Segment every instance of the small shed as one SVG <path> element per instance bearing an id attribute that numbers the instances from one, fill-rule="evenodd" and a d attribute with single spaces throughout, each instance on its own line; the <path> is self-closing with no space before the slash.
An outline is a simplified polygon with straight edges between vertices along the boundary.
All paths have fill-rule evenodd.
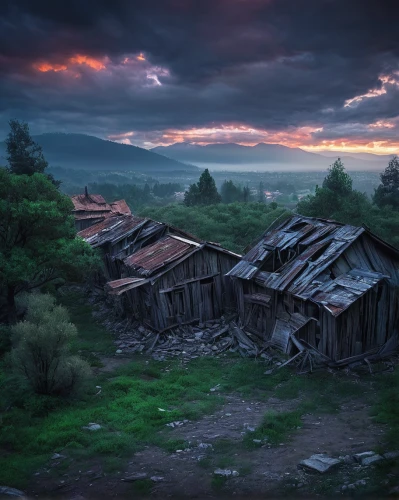
<path id="1" fill-rule="evenodd" d="M 108 216 L 113 214 L 116 215 L 118 214 L 131 215 L 131 212 L 125 200 L 119 200 L 109 204 L 105 200 L 100 194 L 89 194 L 86 186 L 84 194 L 70 196 L 74 206 L 73 213 L 75 220 L 75 226 L 77 231 L 80 231 L 104 220 Z"/>
<path id="2" fill-rule="evenodd" d="M 180 324 L 187 324 L 197 321 L 201 322 L 218 318 L 229 308 L 233 307 L 234 299 L 229 281 L 224 275 L 239 261 L 240 256 L 212 243 L 196 241 L 173 234 L 167 234 L 155 243 L 145 247 L 124 259 L 121 268 L 123 278 L 107 283 L 111 294 L 121 296 L 124 301 L 125 310 L 154 330 L 161 331 Z"/>
<path id="3" fill-rule="evenodd" d="M 232 279 L 240 318 L 246 329 L 288 353 L 295 351 L 295 339 L 301 340 L 334 361 L 350 358 L 368 352 L 385 344 L 388 340 L 397 339 L 397 327 L 399 316 L 398 288 L 399 282 L 399 251 L 370 232 L 367 228 L 346 225 L 333 221 L 294 215 L 275 227 L 270 227 L 255 245 L 227 275 Z"/>

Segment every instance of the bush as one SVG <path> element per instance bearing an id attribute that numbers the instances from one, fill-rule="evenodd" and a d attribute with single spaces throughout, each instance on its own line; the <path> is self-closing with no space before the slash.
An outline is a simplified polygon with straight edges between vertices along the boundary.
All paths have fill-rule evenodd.
<path id="1" fill-rule="evenodd" d="M 12 341 L 15 346 L 11 352 L 11 357 L 13 370 L 25 379 L 29 386 L 35 393 L 45 395 L 69 395 L 77 391 L 87 379 L 90 373 L 89 365 L 79 357 L 70 355 L 70 342 L 77 334 L 76 328 L 69 320 L 68 311 L 62 306 L 55 304 L 55 300 L 51 295 L 32 294 L 28 299 L 26 319 L 12 327 Z"/>

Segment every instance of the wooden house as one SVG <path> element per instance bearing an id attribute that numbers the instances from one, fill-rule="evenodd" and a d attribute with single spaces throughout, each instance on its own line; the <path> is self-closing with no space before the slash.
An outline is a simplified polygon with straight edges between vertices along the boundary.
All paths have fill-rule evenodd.
<path id="1" fill-rule="evenodd" d="M 277 226 L 271 227 L 233 269 L 228 274 L 233 282 L 240 318 L 246 329 L 288 353 L 295 353 L 296 338 L 334 361 L 350 358 L 380 347 L 393 339 L 396 343 L 398 319 L 399 252 L 363 227 L 355 227 L 332 221 L 294 215 Z"/>
<path id="2" fill-rule="evenodd" d="M 108 283 L 108 288 L 112 294 L 121 296 L 124 303 L 124 309 L 140 321 L 158 332 L 180 324 L 187 324 L 197 321 L 201 322 L 218 318 L 232 305 L 234 299 L 228 278 L 224 275 L 239 261 L 240 256 L 212 243 L 200 242 L 169 233 L 151 245 L 147 246 L 125 258 L 122 263 L 122 278 Z"/>
<path id="3" fill-rule="evenodd" d="M 100 194 L 89 194 L 86 186 L 84 194 L 70 196 L 74 206 L 73 213 L 75 220 L 75 226 L 77 231 L 80 231 L 102 221 L 110 215 L 131 215 L 131 212 L 125 200 L 119 200 L 109 204 L 105 200 Z"/>

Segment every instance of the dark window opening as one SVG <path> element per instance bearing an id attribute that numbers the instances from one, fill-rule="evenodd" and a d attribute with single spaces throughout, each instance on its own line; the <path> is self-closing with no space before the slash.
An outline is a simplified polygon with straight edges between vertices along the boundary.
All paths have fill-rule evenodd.
<path id="1" fill-rule="evenodd" d="M 300 230 L 309 225 L 307 222 L 299 222 L 295 224 L 288 229 L 287 230 L 286 232 L 296 232 Z"/>

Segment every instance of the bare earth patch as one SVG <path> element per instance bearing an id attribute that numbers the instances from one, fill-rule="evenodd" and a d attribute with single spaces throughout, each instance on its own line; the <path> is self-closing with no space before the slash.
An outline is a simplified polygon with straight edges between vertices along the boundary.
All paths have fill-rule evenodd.
<path id="1" fill-rule="evenodd" d="M 260 495 L 285 496 L 287 483 L 299 486 L 294 495 L 309 496 L 314 475 L 298 468 L 299 462 L 316 453 L 325 453 L 334 457 L 375 449 L 382 444 L 383 427 L 372 423 L 369 406 L 363 401 L 355 400 L 342 405 L 337 413 L 317 415 L 307 414 L 302 417 L 302 427 L 292 432 L 290 438 L 276 446 L 260 443 L 253 449 L 243 448 L 243 437 L 260 424 L 266 411 L 284 412 L 295 409 L 299 403 L 299 399 L 284 401 L 274 398 L 262 402 L 245 399 L 232 395 L 226 397 L 226 403 L 220 410 L 199 420 L 165 430 L 170 438 L 186 441 L 185 447 L 170 453 L 155 447 L 147 447 L 122 463 L 116 470 L 107 472 L 105 464 L 100 460 L 78 464 L 67 457 L 49 464 L 48 468 L 41 470 L 33 479 L 28 492 L 29 497 L 44 498 L 48 497 L 75 500 L 102 498 L 135 498 L 147 495 L 157 498 L 173 497 L 208 498 L 235 495 L 235 497 Z M 214 470 L 219 468 L 239 471 L 239 475 L 225 480 L 215 479 Z"/>

